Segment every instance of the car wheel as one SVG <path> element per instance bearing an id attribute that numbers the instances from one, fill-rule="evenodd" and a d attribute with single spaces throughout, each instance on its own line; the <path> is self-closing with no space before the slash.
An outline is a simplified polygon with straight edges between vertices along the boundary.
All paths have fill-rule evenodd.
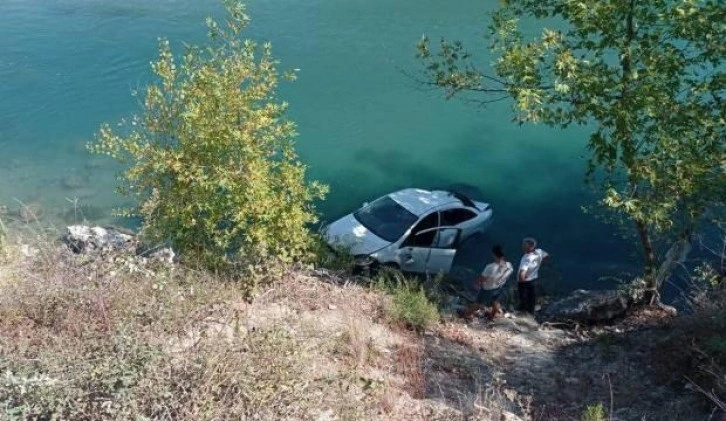
<path id="1" fill-rule="evenodd" d="M 386 269 L 396 271 L 400 271 L 400 266 L 397 264 L 393 262 L 388 262 L 381 265 L 381 267 Z"/>
<path id="2" fill-rule="evenodd" d="M 356 256 L 354 266 L 353 264 L 352 274 L 356 276 L 366 276 L 371 277 L 378 270 L 379 262 L 369 256 L 362 255 L 360 256 Z"/>

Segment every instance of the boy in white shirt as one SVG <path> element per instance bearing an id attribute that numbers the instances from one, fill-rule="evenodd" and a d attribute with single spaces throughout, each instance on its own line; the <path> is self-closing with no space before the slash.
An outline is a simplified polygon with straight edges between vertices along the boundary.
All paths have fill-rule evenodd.
<path id="1" fill-rule="evenodd" d="M 520 304 L 520 310 L 532 314 L 535 312 L 536 300 L 536 291 L 535 287 L 539 274 L 539 269 L 543 261 L 549 259 L 549 254 L 543 250 L 536 248 L 537 243 L 535 239 L 528 237 L 523 239 L 522 246 L 524 254 L 520 262 L 518 273 L 518 289 Z"/>
<path id="2" fill-rule="evenodd" d="M 501 246 L 495 245 L 492 249 L 492 253 L 494 257 L 494 262 L 487 265 L 476 281 L 480 289 L 474 304 L 470 305 L 461 317 L 470 318 L 480 309 L 490 304 L 492 305 L 492 309 L 489 315 L 493 318 L 498 316 L 501 312 L 501 306 L 497 299 L 501 293 L 506 282 L 513 272 L 513 268 L 511 263 L 506 261 Z"/>

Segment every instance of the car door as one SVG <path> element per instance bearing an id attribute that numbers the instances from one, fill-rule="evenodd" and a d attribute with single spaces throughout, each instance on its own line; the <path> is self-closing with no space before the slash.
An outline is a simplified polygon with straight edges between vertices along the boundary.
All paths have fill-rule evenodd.
<path id="1" fill-rule="evenodd" d="M 426 273 L 434 275 L 439 274 L 446 274 L 450 272 L 458 247 L 461 237 L 462 229 L 454 227 L 442 227 L 437 229 L 434 238 L 429 254 L 426 265 Z"/>
<path id="2" fill-rule="evenodd" d="M 461 229 L 453 227 L 434 227 L 417 232 L 404 245 L 401 249 L 400 260 L 402 270 L 410 272 L 433 274 L 444 273 L 448 273 L 452 266 L 461 235 Z"/>
<path id="3" fill-rule="evenodd" d="M 427 263 L 431 249 L 435 239 L 437 227 L 439 226 L 440 216 L 439 212 L 433 212 L 420 220 L 414 227 L 406 239 L 401 244 L 397 253 L 401 269 L 408 272 L 423 273 L 427 271 Z"/>

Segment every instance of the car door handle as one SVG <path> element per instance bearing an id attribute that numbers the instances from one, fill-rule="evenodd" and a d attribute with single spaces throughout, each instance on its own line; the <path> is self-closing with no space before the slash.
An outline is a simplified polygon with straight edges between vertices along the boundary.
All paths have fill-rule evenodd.
<path id="1" fill-rule="evenodd" d="M 414 261 L 413 257 L 411 253 L 406 253 L 402 255 L 403 260 L 402 258 L 404 264 L 412 264 Z"/>

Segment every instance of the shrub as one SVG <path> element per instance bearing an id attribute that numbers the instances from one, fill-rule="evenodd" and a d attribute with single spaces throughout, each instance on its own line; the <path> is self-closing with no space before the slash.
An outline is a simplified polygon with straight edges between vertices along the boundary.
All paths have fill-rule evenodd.
<path id="1" fill-rule="evenodd" d="M 312 253 L 315 257 L 313 262 L 316 267 L 328 269 L 328 270 L 352 273 L 354 268 L 355 260 L 354 256 L 346 249 L 341 247 L 337 248 L 330 247 L 325 241 L 321 235 L 317 234 L 315 237 L 314 248 L 312 249 Z"/>
<path id="2" fill-rule="evenodd" d="M 438 321 L 440 317 L 436 304 L 431 301 L 427 295 L 423 287 L 412 281 L 407 279 L 400 275 L 388 273 L 380 276 L 377 282 L 380 287 L 386 290 L 393 296 L 390 304 L 387 308 L 387 313 L 392 320 L 414 330 L 419 332 L 423 331 Z"/>
<path id="3" fill-rule="evenodd" d="M 212 267 L 224 267 L 234 260 L 255 263 L 272 255 L 286 262 L 303 257 L 313 241 L 306 227 L 317 220 L 312 202 L 324 196 L 326 186 L 305 180 L 306 167 L 299 161 L 294 149 L 295 124 L 285 117 L 287 104 L 276 99 L 276 90 L 280 79 L 269 43 L 262 46 L 240 37 L 249 20 L 243 7 L 238 1 L 226 0 L 229 15 L 226 26 L 222 27 L 208 18 L 209 46 L 188 46 L 180 60 L 173 54 L 168 40 L 160 40 L 158 60 L 151 65 L 157 81 L 146 89 L 143 115 L 121 123 L 124 131 L 113 131 L 109 125 L 103 125 L 89 148 L 92 152 L 112 156 L 129 167 L 120 175 L 120 192 L 140 200 L 138 208 L 124 213 L 139 215 L 143 220 L 143 234 L 151 239 L 168 241 L 187 258 L 195 258 Z"/>
<path id="4" fill-rule="evenodd" d="M 602 403 L 596 403 L 598 404 L 588 405 L 584 410 L 581 417 L 582 421 L 605 421 L 608 419 L 607 415 L 606 410 Z"/>

